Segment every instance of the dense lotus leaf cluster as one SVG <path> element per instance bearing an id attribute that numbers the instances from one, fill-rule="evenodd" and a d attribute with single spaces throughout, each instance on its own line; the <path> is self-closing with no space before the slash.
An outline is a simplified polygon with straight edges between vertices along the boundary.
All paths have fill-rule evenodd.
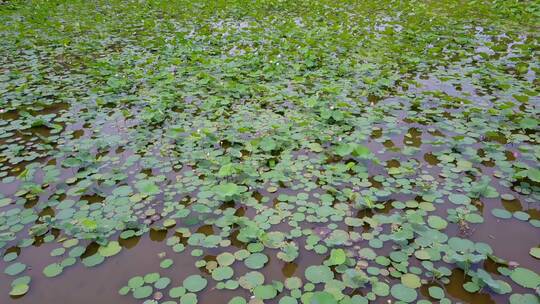
<path id="1" fill-rule="evenodd" d="M 501 302 L 538 304 L 540 240 L 515 247 L 513 256 L 502 257 L 492 245 L 498 241 L 475 232 L 482 225 L 504 230 L 511 225 L 530 235 L 537 235 L 540 224 L 540 170 L 538 72 L 538 25 L 540 6 L 534 2 L 381 1 L 114 1 L 13 1 L 0 5 L 0 240 L 4 280 L 11 281 L 9 297 L 32 297 L 32 276 L 59 279 L 71 268 L 108 267 L 109 260 L 122 260 L 132 241 L 162 233 L 167 248 L 152 272 L 122 278 L 119 294 L 147 304 L 207 303 L 206 292 L 223 291 L 222 303 L 339 304 L 396 301 L 403 303 L 460 302 L 452 283 L 469 296 L 487 294 Z M 52 262 L 29 275 L 34 262 L 26 257 L 40 247 L 47 249 Z M 277 279 L 268 268 L 277 266 L 299 268 Z M 176 257 L 196 259 L 192 269 L 177 268 Z M 176 276 L 163 274 L 173 268 Z"/>

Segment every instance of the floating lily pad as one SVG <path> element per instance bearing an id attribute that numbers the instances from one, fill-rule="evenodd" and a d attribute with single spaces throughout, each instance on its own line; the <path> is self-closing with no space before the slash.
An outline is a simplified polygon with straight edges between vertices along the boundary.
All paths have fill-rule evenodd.
<path id="1" fill-rule="evenodd" d="M 105 246 L 101 246 L 98 250 L 99 254 L 104 257 L 108 257 L 113 256 L 117 254 L 121 251 L 122 248 L 117 241 L 111 241 Z"/>
<path id="2" fill-rule="evenodd" d="M 470 203 L 471 201 L 471 200 L 468 196 L 461 194 L 452 194 L 448 197 L 450 201 L 451 202 L 455 204 L 465 205 Z"/>
<path id="3" fill-rule="evenodd" d="M 230 301 L 226 304 L 247 304 L 247 302 L 243 297 L 237 296 L 229 300 Z"/>
<path id="4" fill-rule="evenodd" d="M 339 265 L 344 263 L 346 259 L 346 255 L 344 250 L 342 249 L 333 249 L 332 248 L 330 257 L 328 260 L 328 264 L 329 266 L 334 265 Z"/>
<path id="5" fill-rule="evenodd" d="M 256 298 L 263 300 L 267 300 L 272 299 L 277 296 L 277 290 L 271 285 L 260 285 L 256 287 L 255 287 L 253 291 L 254 294 Z"/>
<path id="6" fill-rule="evenodd" d="M 290 296 L 283 296 L 285 297 L 281 297 L 279 301 L 279 304 L 297 304 L 298 302 L 299 301 L 295 298 Z"/>
<path id="7" fill-rule="evenodd" d="M 14 285 L 9 293 L 9 295 L 14 296 L 21 296 L 27 293 L 29 289 L 29 285 L 25 284 L 16 284 L 18 285 Z"/>
<path id="8" fill-rule="evenodd" d="M 207 280 L 199 275 L 192 275 L 183 280 L 183 287 L 187 289 L 190 292 L 198 292 L 204 289 L 207 285 Z"/>
<path id="9" fill-rule="evenodd" d="M 407 303 L 411 303 L 415 301 L 417 298 L 417 292 L 413 289 L 401 284 L 397 284 L 392 286 L 390 291 L 392 296 L 396 299 Z"/>
<path id="10" fill-rule="evenodd" d="M 331 293 L 327 292 L 322 292 L 318 291 L 320 292 L 314 292 L 311 296 L 310 303 L 317 304 L 336 304 L 338 303 L 336 299 Z"/>
<path id="11" fill-rule="evenodd" d="M 144 278 L 140 276 L 136 276 L 129 279 L 128 284 L 129 287 L 133 289 L 135 289 L 144 285 Z"/>
<path id="12" fill-rule="evenodd" d="M 175 287 L 170 289 L 169 292 L 169 296 L 172 298 L 179 298 L 185 294 L 186 293 L 186 289 L 184 287 L 180 286 L 179 287 Z"/>
<path id="13" fill-rule="evenodd" d="M 228 266 L 234 263 L 235 259 L 235 257 L 233 254 L 226 252 L 219 254 L 216 258 L 218 263 L 223 266 Z"/>
<path id="14" fill-rule="evenodd" d="M 257 286 L 263 284 L 265 279 L 264 275 L 259 272 L 255 271 L 250 271 L 252 272 L 247 272 L 246 274 L 239 278 L 239 282 L 240 286 L 246 289 L 252 289 Z"/>
<path id="15" fill-rule="evenodd" d="M 180 304 L 194 304 L 198 303 L 198 300 L 196 294 L 192 293 L 187 293 L 181 297 L 180 300 Z"/>
<path id="16" fill-rule="evenodd" d="M 159 187 L 153 182 L 148 180 L 140 180 L 142 181 L 138 181 L 135 185 L 135 188 L 140 192 L 146 195 L 154 195 L 159 193 L 160 191 Z"/>
<path id="17" fill-rule="evenodd" d="M 285 280 L 285 285 L 287 289 L 297 289 L 301 288 L 302 284 L 302 280 L 300 278 L 296 277 L 290 277 Z"/>
<path id="18" fill-rule="evenodd" d="M 334 274 L 328 266 L 322 265 L 319 266 L 315 265 L 311 265 L 305 270 L 305 274 L 306 278 L 307 279 L 313 283 L 321 283 L 326 282 L 334 278 Z"/>
<path id="19" fill-rule="evenodd" d="M 81 260 L 86 267 L 93 267 L 98 265 L 102 263 L 105 259 L 103 256 L 98 253 L 96 253 L 92 255 Z"/>
<path id="20" fill-rule="evenodd" d="M 170 284 L 171 280 L 169 278 L 165 277 L 160 277 L 154 284 L 154 288 L 159 289 L 163 289 L 167 287 Z"/>
<path id="21" fill-rule="evenodd" d="M 420 277 L 417 276 L 417 275 L 410 273 L 408 273 L 401 276 L 401 283 L 407 287 L 414 289 L 418 288 L 422 285 L 420 281 Z"/>
<path id="22" fill-rule="evenodd" d="M 231 278 L 234 274 L 234 272 L 232 268 L 228 266 L 222 266 L 215 268 L 212 272 L 212 278 L 217 281 L 220 281 L 225 280 Z"/>
<path id="23" fill-rule="evenodd" d="M 509 298 L 510 304 L 539 304 L 540 300 L 538 299 L 537 295 L 531 294 L 511 294 Z"/>
<path id="24" fill-rule="evenodd" d="M 244 260 L 245 265 L 249 268 L 252 269 L 260 269 L 264 267 L 264 265 L 268 262 L 268 258 L 265 254 L 261 253 L 254 253 L 250 255 Z"/>
<path id="25" fill-rule="evenodd" d="M 173 264 L 174 263 L 172 259 L 164 259 L 164 260 L 160 262 L 160 267 L 165 269 L 170 268 Z"/>
<path id="26" fill-rule="evenodd" d="M 432 286 L 428 288 L 429 295 L 434 298 L 439 300 L 443 298 L 444 298 L 444 290 L 441 288 L 437 286 Z"/>
<path id="27" fill-rule="evenodd" d="M 54 263 L 47 266 L 43 269 L 43 274 L 47 277 L 55 277 L 59 275 L 63 272 L 63 267 L 58 263 Z"/>
<path id="28" fill-rule="evenodd" d="M 133 293 L 133 297 L 136 299 L 143 299 L 148 297 L 152 294 L 153 290 L 151 286 L 145 285 L 146 286 L 141 286 L 134 289 Z"/>
<path id="29" fill-rule="evenodd" d="M 3 258 L 4 261 L 6 262 L 10 262 L 14 260 L 18 257 L 18 254 L 15 252 L 12 252 L 5 254 Z"/>
<path id="30" fill-rule="evenodd" d="M 151 272 L 153 273 L 149 273 L 144 276 L 143 279 L 145 283 L 150 283 L 148 284 L 154 283 L 159 280 L 160 276 L 160 274 L 156 272 Z"/>
<path id="31" fill-rule="evenodd" d="M 430 216 L 429 216 L 427 221 L 430 227 L 435 228 L 433 229 L 441 230 L 446 228 L 448 224 L 444 219 L 438 216 L 434 215 Z"/>
<path id="32" fill-rule="evenodd" d="M 495 208 L 496 209 L 492 209 L 491 212 L 493 215 L 499 218 L 506 219 L 508 219 L 512 217 L 512 213 L 508 211 L 503 209 L 499 209 Z"/>
<path id="33" fill-rule="evenodd" d="M 4 273 L 13 276 L 18 275 L 26 269 L 26 265 L 22 263 L 17 262 L 15 263 L 14 263 L 5 268 Z"/>
<path id="34" fill-rule="evenodd" d="M 529 252 L 531 256 L 535 257 L 536 259 L 540 259 L 540 248 L 536 247 L 535 248 L 531 248 Z"/>
<path id="35" fill-rule="evenodd" d="M 522 286 L 528 288 L 535 288 L 539 286 L 540 284 L 540 275 L 528 269 L 520 267 L 517 268 L 511 272 L 510 277 L 511 277 L 513 281 Z"/>

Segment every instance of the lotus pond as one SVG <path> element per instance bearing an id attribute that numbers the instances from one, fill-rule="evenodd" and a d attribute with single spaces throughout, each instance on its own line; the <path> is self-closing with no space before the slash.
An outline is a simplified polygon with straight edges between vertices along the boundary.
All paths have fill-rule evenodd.
<path id="1" fill-rule="evenodd" d="M 539 98 L 540 3 L 535 1 L 420 1 L 235 0 L 227 1 L 13 0 L 0 3 L 0 303 L 44 303 L 244 304 L 487 303 L 540 304 L 540 157 Z"/>

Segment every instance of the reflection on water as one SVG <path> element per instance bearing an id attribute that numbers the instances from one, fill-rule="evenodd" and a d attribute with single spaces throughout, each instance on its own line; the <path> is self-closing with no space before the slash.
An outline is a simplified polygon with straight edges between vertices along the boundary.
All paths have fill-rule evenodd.
<path id="1" fill-rule="evenodd" d="M 450 296 L 456 299 L 467 303 L 492 304 L 498 303 L 496 299 L 496 296 L 485 292 L 475 293 L 470 293 L 464 290 L 462 286 L 467 282 L 469 278 L 465 275 L 461 269 L 454 269 L 450 278 L 450 283 L 444 286 L 445 290 L 447 291 Z"/>
<path id="2" fill-rule="evenodd" d="M 172 228 L 160 229 L 163 198 L 159 197 L 147 207 L 155 209 L 148 214 L 141 212 L 140 216 L 144 223 L 155 226 L 143 235 L 126 238 L 116 237 L 124 251 L 97 267 L 88 269 L 79 263 L 68 269 L 59 277 L 45 280 L 40 272 L 47 265 L 53 262 L 50 251 L 59 244 L 43 242 L 44 236 L 36 237 L 33 246 L 22 248 L 14 245 L 4 250 L 4 255 L 14 251 L 32 267 L 29 272 L 33 279 L 31 291 L 25 296 L 7 301 L 21 303 L 134 303 L 131 298 L 118 296 L 117 291 L 130 277 L 156 271 L 163 255 L 174 260 L 174 265 L 169 269 L 159 269 L 160 273 L 173 279 L 173 285 L 177 286 L 190 274 L 199 273 L 209 278 L 212 270 L 217 267 L 216 257 L 222 249 L 209 249 L 202 258 L 191 255 L 191 249 L 177 254 L 164 242 L 169 235 L 178 236 L 181 244 L 187 245 L 187 238 Z M 403 111 L 385 113 L 389 118 L 401 117 L 390 129 L 381 123 L 365 132 L 374 151 L 384 151 L 379 156 L 386 168 L 402 168 L 411 160 L 418 160 L 423 174 L 440 181 L 440 167 L 444 164 L 457 164 L 456 159 L 438 153 L 440 147 L 448 138 L 461 137 L 450 129 L 438 129 L 433 122 L 442 118 L 452 121 L 459 106 L 447 106 L 448 110 L 419 118 Z M 529 205 L 516 193 L 513 199 L 476 200 L 472 202 L 485 217 L 486 222 L 472 230 L 469 238 L 490 244 L 497 255 L 518 262 L 527 267 L 538 270 L 538 261 L 529 256 L 528 249 L 539 244 L 540 240 L 534 229 L 527 223 L 513 220 L 510 225 L 493 218 L 489 212 L 495 205 L 511 212 L 525 211 L 533 218 L 540 219 L 540 212 L 537 205 Z M 58 124 L 66 137 L 61 139 L 63 144 L 75 141 L 83 143 L 85 139 L 118 135 L 124 138 L 130 137 L 127 130 L 138 122 L 113 118 L 93 121 L 103 125 L 102 133 L 90 123 L 78 125 Z M 268 281 L 285 279 L 295 276 L 302 277 L 307 266 L 321 264 L 323 258 L 299 245 L 299 256 L 296 261 L 287 263 L 275 258 L 275 250 L 266 248 L 264 252 L 269 256 L 269 262 L 261 271 Z M 475 304 L 501 303 L 505 298 L 485 290 L 475 295 L 463 290 L 463 284 L 471 279 L 456 267 L 450 277 L 450 283 L 428 282 L 419 289 L 425 299 L 429 299 L 428 287 L 435 286 L 443 287 L 452 300 Z M 91 166 L 95 159 L 108 157 L 124 161 L 135 153 L 126 145 L 110 145 L 100 150 L 96 147 L 88 147 L 92 158 L 88 165 L 62 169 L 58 176 L 70 184 L 77 184 L 87 170 L 96 177 L 115 168 Z M 22 147 L 21 155 L 39 151 L 41 144 L 55 145 L 58 133 L 53 127 L 40 125 L 24 129 L 0 140 L 3 151 L 5 145 L 16 143 Z M 462 97 L 467 93 L 480 104 L 486 101 L 466 84 L 451 85 L 432 76 L 417 77 L 421 88 L 407 88 L 412 93 L 430 91 L 428 95 Z M 37 194 L 25 194 L 24 208 L 35 210 L 39 216 L 38 223 L 46 218 L 55 216 L 61 210 L 44 204 L 51 197 L 63 202 L 67 196 L 64 192 L 53 194 L 58 190 L 52 181 Z M 423 199 L 413 192 L 407 200 L 395 193 L 390 193 L 383 199 L 374 200 L 373 204 L 381 204 L 384 208 L 360 209 L 353 216 L 359 219 L 371 218 L 376 214 L 390 214 L 397 210 L 392 206 L 415 199 L 402 209 L 414 210 Z M 468 153 L 479 157 L 478 172 L 492 172 L 501 156 L 509 162 L 520 161 L 518 148 L 509 146 L 500 155 L 483 148 Z M 296 195 L 293 185 L 279 181 L 274 188 L 254 189 L 251 196 L 258 204 L 273 206 L 276 210 L 280 205 L 279 195 Z M 0 158 L 2 169 L 14 177 L 22 173 L 31 161 L 40 161 L 59 168 L 63 159 L 47 158 L 46 154 L 38 153 L 33 159 L 12 163 Z M 190 231 L 208 236 L 223 233 L 217 225 L 203 223 L 209 217 L 193 214 L 182 220 L 183 227 L 190 226 Z M 235 295 L 250 296 L 246 290 L 227 291 L 210 288 L 200 294 L 200 303 L 221 303 Z M 260 214 L 252 207 L 230 200 L 215 207 L 223 212 L 233 208 L 234 215 L 252 217 Z M 88 207 L 97 204 L 107 206 L 107 195 L 112 189 L 105 188 L 105 193 L 92 190 L 74 198 L 79 202 L 86 201 Z M 136 163 L 128 170 L 150 178 L 164 174 L 150 163 L 146 166 Z M 34 115 L 62 114 L 67 112 L 68 104 L 56 104 L 29 111 Z M 366 185 L 382 191 L 386 182 L 374 177 L 379 167 L 370 165 Z M 245 249 L 247 244 L 239 240 L 239 224 L 233 224 L 227 239 L 235 249 Z M 508 143 L 508 137 L 500 132 L 490 132 L 485 135 L 485 142 L 504 145 Z M 82 258 L 94 255 L 99 249 L 98 242 L 82 242 L 85 248 Z M 385 106 L 387 100 L 370 94 L 367 99 L 371 107 Z M 358 227 L 347 226 L 348 232 L 374 233 L 367 222 Z M 12 121 L 20 118 L 20 111 L 8 111 L 0 114 L 1 120 Z M 496 263 L 488 259 L 481 267 L 495 276 L 499 274 Z M 167 172 L 172 181 L 190 169 L 183 164 L 175 170 Z M 195 192 L 193 197 L 189 196 L 178 199 L 178 203 L 187 208 L 198 199 Z M 341 164 L 345 159 L 329 153 L 325 161 L 329 165 Z M 279 165 L 281 150 L 276 150 L 266 164 L 273 166 Z M 3 185 L 2 193 L 12 197 L 18 185 Z M 327 237 L 332 231 L 325 227 L 312 227 L 320 237 Z M 402 106 L 423 115 L 418 105 L 402 102 Z M 223 140 L 218 145 L 224 150 L 234 148 L 234 142 Z M 367 239 L 361 239 L 355 245 L 354 250 L 369 247 Z M 348 290 L 343 293 L 365 295 L 369 288 Z M 67 238 L 62 231 L 56 230 L 49 232 L 58 240 Z M 241 262 L 234 265 L 236 278 L 245 270 Z M 459 235 L 458 224 L 450 224 L 449 235 Z M 364 269 L 370 264 L 358 257 L 357 266 Z M 467 171 L 463 176 L 476 181 L 479 176 Z M 251 152 L 241 149 L 240 158 L 249 159 Z M 193 265 L 201 258 L 207 265 L 198 269 Z M 1 284 L 0 293 L 8 295 L 8 284 Z M 144 151 L 157 157 L 162 157 L 161 151 Z M 396 154 L 406 150 L 410 158 L 405 159 Z M 496 185 L 501 194 L 508 190 L 503 184 Z M 444 217 L 447 206 L 436 210 Z M 465 152 L 454 147 L 452 152 L 458 155 Z M 205 174 L 200 174 L 197 179 L 204 184 Z M 359 160 L 351 159 L 347 163 L 359 165 Z M 280 223 L 273 228 L 278 231 L 286 223 Z M 115 111 L 109 111 L 106 116 L 115 117 Z M 382 248 L 381 252 L 389 252 L 391 248 Z M 388 282 L 395 282 L 393 278 L 387 276 Z M 277 299 L 264 303 L 279 303 Z M 336 206 L 341 201 L 335 200 L 332 204 Z M 317 188 L 313 193 L 324 192 Z M 43 178 L 43 172 L 39 172 L 38 177 Z M 453 171 L 462 172 L 462 167 Z M 190 164 L 194 169 L 198 164 Z M 301 154 L 309 158 L 310 154 Z M 313 177 L 318 182 L 320 177 Z M 111 110 L 115 105 L 109 104 Z"/>
<path id="3" fill-rule="evenodd" d="M 288 262 L 290 263 L 284 263 L 282 269 L 281 268 L 282 273 L 285 278 L 289 278 L 295 275 L 296 269 L 297 271 L 298 266 L 297 264 L 293 262 Z"/>
<path id="4" fill-rule="evenodd" d="M 154 228 L 150 229 L 149 236 L 152 241 L 157 242 L 162 242 L 167 236 L 168 230 L 164 229 L 152 229 Z"/>

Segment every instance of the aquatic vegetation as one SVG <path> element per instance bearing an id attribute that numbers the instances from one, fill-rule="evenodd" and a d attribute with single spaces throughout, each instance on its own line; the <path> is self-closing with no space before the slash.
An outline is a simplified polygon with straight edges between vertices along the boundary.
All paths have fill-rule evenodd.
<path id="1" fill-rule="evenodd" d="M 316 304 L 383 303 L 539 303 L 540 279 L 540 173 L 538 61 L 540 5 L 533 1 L 159 1 L 7 1 L 0 4 L 0 247 L 2 254 L 2 303 L 117 302 L 121 300 L 147 304 L 242 303 Z"/>

